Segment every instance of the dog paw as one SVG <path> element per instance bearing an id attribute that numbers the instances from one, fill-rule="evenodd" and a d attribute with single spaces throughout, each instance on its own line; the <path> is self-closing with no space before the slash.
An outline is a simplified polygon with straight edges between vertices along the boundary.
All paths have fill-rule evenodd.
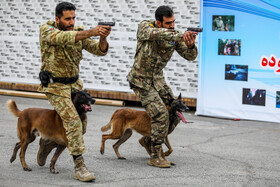
<path id="1" fill-rule="evenodd" d="M 126 158 L 124 157 L 117 157 L 119 158 L 117 159 L 126 160 Z"/>
<path id="2" fill-rule="evenodd" d="M 169 163 L 173 166 L 177 165 L 173 162 L 171 162 Z"/>
<path id="3" fill-rule="evenodd" d="M 16 158 L 14 155 L 12 158 L 11 156 L 10 163 L 12 163 Z"/>
<path id="4" fill-rule="evenodd" d="M 100 153 L 103 155 L 104 154 L 104 150 L 100 149 Z"/>
<path id="5" fill-rule="evenodd" d="M 166 151 L 164 154 L 166 156 L 168 156 L 172 153 L 170 151 Z"/>
<path id="6" fill-rule="evenodd" d="M 22 169 L 24 169 L 24 171 L 32 171 L 32 169 L 28 167 L 26 167 Z"/>
<path id="7" fill-rule="evenodd" d="M 50 172 L 54 174 L 58 174 L 60 172 L 55 169 L 50 169 Z"/>

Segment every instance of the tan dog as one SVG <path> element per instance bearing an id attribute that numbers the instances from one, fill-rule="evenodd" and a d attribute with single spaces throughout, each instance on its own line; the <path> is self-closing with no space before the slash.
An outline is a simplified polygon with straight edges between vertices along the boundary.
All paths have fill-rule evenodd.
<path id="1" fill-rule="evenodd" d="M 18 137 L 20 141 L 16 143 L 10 162 L 12 163 L 16 158 L 17 151 L 21 148 L 20 155 L 20 159 L 22 166 L 25 171 L 31 171 L 31 169 L 26 163 L 25 158 L 25 154 L 28 144 L 33 142 L 37 136 L 41 135 L 43 139 L 47 139 L 54 142 L 58 144 L 56 151 L 52 159 L 51 158 L 50 171 L 53 173 L 58 173 L 55 169 L 55 164 L 59 156 L 67 146 L 68 142 L 63 124 L 61 119 L 55 110 L 44 109 L 40 108 L 29 108 L 22 111 L 19 110 L 14 100 L 9 100 L 7 103 L 8 107 L 13 114 L 18 118 L 18 122 L 17 129 Z M 78 91 L 76 92 L 72 92 L 72 101 L 75 106 L 80 117 L 82 121 L 86 118 L 86 112 L 91 110 L 90 104 L 94 104 L 94 99 L 85 91 Z"/>
<path id="2" fill-rule="evenodd" d="M 100 150 L 101 154 L 104 154 L 105 144 L 106 139 L 119 139 L 113 146 L 114 151 L 119 159 L 126 159 L 121 156 L 118 150 L 119 146 L 124 143 L 128 139 L 129 139 L 132 134 L 132 129 L 144 136 L 138 142 L 145 148 L 149 155 L 151 155 L 151 141 L 150 137 L 151 129 L 151 123 L 152 125 L 151 119 L 145 111 L 141 111 L 130 109 L 119 109 L 114 112 L 109 123 L 101 128 L 101 131 L 104 132 L 111 129 L 111 134 L 103 134 L 102 137 L 101 147 Z M 168 107 L 170 116 L 169 118 L 170 126 L 169 124 L 168 135 L 172 132 L 180 121 L 181 119 L 185 123 L 187 123 L 181 112 L 189 110 L 185 103 L 181 98 L 181 93 L 179 97 L 171 102 L 171 106 Z M 166 156 L 170 155 L 173 150 L 170 144 L 167 136 L 166 135 L 165 144 L 169 150 L 164 153 L 165 157 Z"/>

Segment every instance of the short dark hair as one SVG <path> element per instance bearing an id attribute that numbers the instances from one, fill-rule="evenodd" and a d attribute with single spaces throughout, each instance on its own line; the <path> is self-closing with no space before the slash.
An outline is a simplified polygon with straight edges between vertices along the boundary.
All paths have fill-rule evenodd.
<path id="1" fill-rule="evenodd" d="M 157 20 L 162 22 L 163 21 L 163 17 L 167 17 L 168 18 L 172 17 L 174 13 L 172 9 L 168 6 L 159 6 L 156 11 L 155 14 L 156 21 Z"/>
<path id="2" fill-rule="evenodd" d="M 66 2 L 62 2 L 60 3 L 56 6 L 55 15 L 56 17 L 61 18 L 63 15 L 63 11 L 72 10 L 74 10 L 75 12 L 76 8 L 75 5 L 71 4 L 73 3 Z"/>

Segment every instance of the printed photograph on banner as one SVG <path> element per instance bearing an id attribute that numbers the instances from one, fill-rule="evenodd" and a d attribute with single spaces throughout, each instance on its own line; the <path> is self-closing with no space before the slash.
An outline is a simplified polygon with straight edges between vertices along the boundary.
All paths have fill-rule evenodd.
<path id="1" fill-rule="evenodd" d="M 212 24 L 212 31 L 234 31 L 234 22 L 235 24 L 234 20 L 235 16 L 231 15 L 213 15 Z"/>
<path id="2" fill-rule="evenodd" d="M 280 91 L 277 91 L 276 94 L 276 108 L 280 108 Z"/>
<path id="3" fill-rule="evenodd" d="M 248 65 L 243 65 L 229 64 L 225 64 L 225 80 L 232 80 L 243 81 L 247 81 L 248 79 Z"/>
<path id="4" fill-rule="evenodd" d="M 240 56 L 241 54 L 241 40 L 239 39 L 218 39 L 218 55 L 222 55 L 235 56 Z"/>
<path id="5" fill-rule="evenodd" d="M 266 90 L 260 89 L 250 88 L 252 89 L 248 88 L 243 88 L 243 97 L 242 97 L 243 99 L 242 104 L 255 105 L 261 106 L 265 106 L 266 92 Z"/>

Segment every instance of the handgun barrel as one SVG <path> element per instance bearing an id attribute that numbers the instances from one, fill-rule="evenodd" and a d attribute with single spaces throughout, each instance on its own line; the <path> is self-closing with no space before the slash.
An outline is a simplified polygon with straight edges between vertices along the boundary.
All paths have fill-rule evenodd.
<path id="1" fill-rule="evenodd" d="M 98 22 L 98 25 L 102 25 L 111 26 L 115 26 L 115 22 Z"/>
<path id="2" fill-rule="evenodd" d="M 186 29 L 188 30 L 187 31 L 199 32 L 203 32 L 203 28 L 194 28 L 190 27 Z"/>

